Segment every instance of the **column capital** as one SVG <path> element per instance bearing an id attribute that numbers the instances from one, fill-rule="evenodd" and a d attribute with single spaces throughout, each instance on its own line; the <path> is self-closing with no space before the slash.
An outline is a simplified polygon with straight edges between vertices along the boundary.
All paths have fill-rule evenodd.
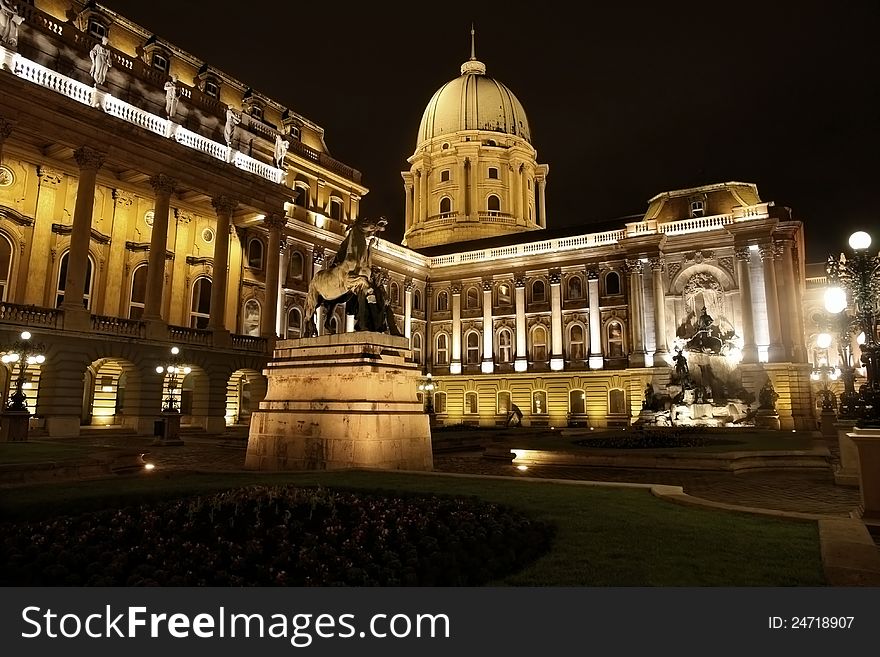
<path id="1" fill-rule="evenodd" d="M 191 214 L 179 208 L 174 208 L 174 214 L 177 224 L 187 224 L 191 222 L 193 218 Z"/>
<path id="2" fill-rule="evenodd" d="M 460 281 L 455 281 L 450 284 L 450 290 L 453 295 L 460 295 L 461 293 L 462 286 Z"/>
<path id="3" fill-rule="evenodd" d="M 405 291 L 412 291 L 414 284 L 412 277 L 405 277 L 404 282 L 404 287 Z"/>
<path id="4" fill-rule="evenodd" d="M 114 203 L 117 207 L 126 207 L 131 206 L 134 201 L 135 197 L 134 193 L 119 189 L 112 189 L 112 196 Z"/>
<path id="5" fill-rule="evenodd" d="M 238 206 L 238 201 L 228 196 L 222 194 L 212 198 L 211 201 L 213 207 L 218 214 L 231 215 Z"/>
<path id="6" fill-rule="evenodd" d="M 82 146 L 73 152 L 74 158 L 80 169 L 90 169 L 96 171 L 102 167 L 105 161 L 107 154 L 87 146 Z"/>
<path id="7" fill-rule="evenodd" d="M 40 185 L 58 185 L 63 179 L 63 174 L 55 169 L 41 165 L 37 169 L 37 174 L 40 179 Z"/>
<path id="8" fill-rule="evenodd" d="M 524 272 L 516 272 L 513 279 L 515 288 L 524 288 L 526 285 L 526 276 Z"/>
<path id="9" fill-rule="evenodd" d="M 656 256 L 649 259 L 650 266 L 653 271 L 658 272 L 662 272 L 665 262 L 664 256 Z"/>
<path id="10" fill-rule="evenodd" d="M 15 125 L 15 122 L 0 116 L 0 141 L 4 141 L 5 139 L 9 137 L 12 132 Z"/>
<path id="11" fill-rule="evenodd" d="M 599 279 L 599 275 L 600 273 L 598 265 L 588 265 L 586 271 L 587 279 L 591 281 Z"/>
<path id="12" fill-rule="evenodd" d="M 744 262 L 749 262 L 751 258 L 751 249 L 747 246 L 743 246 L 734 248 L 734 255 L 737 260 Z"/>
<path id="13" fill-rule="evenodd" d="M 312 255 L 313 263 L 320 265 L 324 263 L 325 253 L 324 247 L 318 246 L 314 246 L 312 251 Z"/>
<path id="14" fill-rule="evenodd" d="M 174 192 L 174 187 L 177 181 L 169 176 L 162 174 L 157 174 L 149 178 L 150 185 L 156 194 L 165 194 L 169 195 Z"/>
<path id="15" fill-rule="evenodd" d="M 642 270 L 643 264 L 640 259 L 625 259 L 624 270 L 630 274 L 641 274 Z"/>
<path id="16" fill-rule="evenodd" d="M 270 231 L 277 230 L 279 231 L 285 227 L 287 223 L 286 217 L 281 212 L 274 212 L 266 215 L 263 221 L 263 226 L 267 228 Z"/>
<path id="17" fill-rule="evenodd" d="M 771 244 L 764 244 L 759 246 L 759 250 L 762 261 L 771 261 L 775 258 L 776 252 L 775 245 Z"/>
<path id="18" fill-rule="evenodd" d="M 551 270 L 548 275 L 548 279 L 551 285 L 561 285 L 561 270 Z"/>
<path id="19" fill-rule="evenodd" d="M 490 278 L 486 279 L 482 279 L 482 288 L 484 292 L 491 292 L 493 288 L 493 280 Z"/>

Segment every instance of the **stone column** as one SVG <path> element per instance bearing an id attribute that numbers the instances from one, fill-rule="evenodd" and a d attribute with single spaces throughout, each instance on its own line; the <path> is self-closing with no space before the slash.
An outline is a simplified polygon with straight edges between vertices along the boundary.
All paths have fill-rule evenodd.
<path id="1" fill-rule="evenodd" d="M 783 362 L 786 357 L 785 349 L 782 340 L 781 323 L 779 307 L 776 275 L 774 263 L 775 257 L 775 248 L 771 243 L 760 246 L 760 252 L 763 268 L 765 292 L 770 340 L 768 358 L 769 362 Z"/>
<path id="2" fill-rule="evenodd" d="M 643 311 L 642 296 L 643 292 L 642 285 L 642 262 L 637 259 L 626 259 L 626 268 L 630 276 L 629 283 L 629 311 L 631 331 L 633 340 L 629 363 L 633 367 L 644 367 L 646 363 L 645 357 Z"/>
<path id="3" fill-rule="evenodd" d="M 411 338 L 412 332 L 412 304 L 413 282 L 412 277 L 406 277 L 404 283 L 404 336 L 407 338 Z"/>
<path id="4" fill-rule="evenodd" d="M 103 164 L 106 154 L 85 146 L 74 151 L 74 157 L 79 167 L 79 174 L 68 260 L 64 299 L 61 307 L 66 311 L 82 312 L 84 308 L 83 301 L 89 249 L 97 172 Z"/>
<path id="5" fill-rule="evenodd" d="M 421 221 L 422 212 L 421 205 L 421 170 L 415 169 L 413 176 L 413 213 L 412 224 L 414 225 Z"/>
<path id="6" fill-rule="evenodd" d="M 420 205 L 420 222 L 425 222 L 429 215 L 428 200 L 429 199 L 428 192 L 429 183 L 428 179 L 429 173 L 426 168 L 421 177 L 421 183 L 420 190 L 421 194 Z"/>
<path id="7" fill-rule="evenodd" d="M 472 195 L 471 163 L 469 158 L 465 158 L 464 163 L 464 178 L 463 182 L 464 188 L 464 214 L 465 218 L 470 218 L 474 210 Z"/>
<path id="8" fill-rule="evenodd" d="M 187 254 L 193 242 L 192 233 L 195 229 L 195 223 L 191 215 L 177 208 L 174 212 L 176 224 L 175 228 L 174 253 L 179 255 L 175 257 L 172 272 L 170 290 L 170 302 L 166 316 L 167 323 L 185 326 L 189 324 L 188 317 L 190 309 L 188 303 L 190 281 L 188 277 L 189 267 L 183 254 Z"/>
<path id="9" fill-rule="evenodd" d="M 325 259 L 324 247 L 314 246 L 312 253 L 313 260 L 312 279 L 319 272 L 322 270 Z M 316 326 L 316 335 L 318 336 L 323 335 L 323 319 L 324 309 L 320 304 L 315 310 L 314 319 Z M 306 317 L 303 317 L 303 321 L 305 321 Z"/>
<path id="10" fill-rule="evenodd" d="M 539 206 L 540 226 L 547 227 L 546 216 L 546 209 L 545 192 L 546 180 L 542 177 L 537 179 L 538 189 L 538 200 Z"/>
<path id="11" fill-rule="evenodd" d="M 413 189 L 413 185 L 404 179 L 405 201 L 405 230 L 408 230 L 412 226 L 413 220 L 413 201 L 412 197 Z"/>
<path id="12" fill-rule="evenodd" d="M 455 374 L 460 374 L 462 370 L 461 355 L 461 287 L 460 283 L 454 283 L 451 285 L 452 301 L 452 358 L 450 364 L 450 373 Z"/>
<path id="13" fill-rule="evenodd" d="M 562 314 L 561 293 L 561 274 L 558 270 L 549 272 L 549 279 L 551 291 L 551 350 L 550 369 L 556 371 L 564 370 L 563 339 Z"/>
<path id="14" fill-rule="evenodd" d="M 589 365 L 590 369 L 602 369 L 604 366 L 604 359 L 602 347 L 601 324 L 601 315 L 599 295 L 599 271 L 598 267 L 592 266 L 587 270 L 588 288 L 589 319 L 590 337 L 590 344 Z"/>
<path id="15" fill-rule="evenodd" d="M 522 196 L 522 211 L 523 223 L 529 223 L 529 211 L 530 203 L 529 203 L 531 195 L 528 185 L 528 178 L 525 166 L 523 163 L 520 167 L 520 184 Z"/>
<path id="16" fill-rule="evenodd" d="M 59 172 L 41 165 L 36 172 L 39 179 L 33 229 L 30 241 L 30 255 L 28 262 L 26 287 L 24 304 L 41 306 L 47 305 L 46 298 L 47 287 L 52 286 L 52 300 L 48 305 L 54 306 L 55 283 L 50 281 L 51 275 L 50 259 L 44 256 L 49 249 L 52 236 L 51 228 L 56 212 L 57 199 L 62 196 L 58 190 L 64 176 Z"/>
<path id="17" fill-rule="evenodd" d="M 522 215 L 522 207 L 521 209 L 522 196 L 520 188 L 520 179 L 518 166 L 515 161 L 510 164 L 510 179 L 511 177 L 510 193 L 513 199 L 512 207 L 511 211 L 517 223 L 521 223 Z"/>
<path id="18" fill-rule="evenodd" d="M 528 368 L 527 343 L 527 326 L 525 314 L 526 307 L 525 300 L 525 274 L 519 273 L 514 276 L 515 296 L 515 305 L 516 317 L 515 321 L 516 333 L 516 358 L 514 367 L 516 372 L 525 372 Z"/>
<path id="19" fill-rule="evenodd" d="M 433 347 L 432 316 L 434 305 L 432 294 L 432 288 L 430 284 L 427 284 L 424 292 L 425 324 L 424 347 L 424 355 L 425 371 L 428 372 L 432 371 L 433 365 Z"/>
<path id="20" fill-rule="evenodd" d="M 5 141 L 10 135 L 14 127 L 14 123 L 0 115 L 0 164 L 3 164 L 3 148 Z"/>
<path id="21" fill-rule="evenodd" d="M 807 361 L 806 356 L 802 301 L 795 274 L 793 246 L 795 241 L 789 239 L 781 240 L 781 261 L 785 292 L 787 299 L 786 305 L 788 312 L 785 323 L 789 326 L 788 336 L 790 341 L 791 355 L 793 362 L 803 363 Z"/>
<path id="22" fill-rule="evenodd" d="M 232 223 L 232 215 L 238 204 L 236 200 L 224 195 L 221 195 L 212 199 L 212 204 L 217 215 L 217 220 L 215 234 L 215 244 L 213 260 L 213 275 L 211 297 L 210 313 L 208 328 L 217 331 L 226 331 L 225 320 L 227 282 L 228 278 L 229 234 Z"/>
<path id="23" fill-rule="evenodd" d="M 663 271 L 664 261 L 662 257 L 655 257 L 650 260 L 653 277 L 653 286 L 655 317 L 655 339 L 656 349 L 654 355 L 654 367 L 668 367 L 665 357 L 668 352 L 668 343 L 666 331 L 666 312 L 665 291 L 663 279 Z"/>
<path id="24" fill-rule="evenodd" d="M 168 228 L 168 221 L 170 206 L 170 198 L 176 181 L 165 174 L 158 174 L 149 179 L 155 195 L 154 210 L 154 219 L 152 228 L 147 275 L 147 284 L 143 316 L 145 320 L 157 321 L 161 320 L 161 307 L 164 287 L 165 267 L 165 260 L 167 248 Z"/>
<path id="25" fill-rule="evenodd" d="M 286 219 L 282 213 L 271 213 L 266 216 L 263 223 L 268 230 L 265 289 L 265 308 L 261 316 L 261 335 L 266 338 L 276 338 L 278 311 L 280 256 L 282 231 L 286 225 Z"/>
<path id="26" fill-rule="evenodd" d="M 493 284 L 491 279 L 482 280 L 483 294 L 483 354 L 481 366 L 481 371 L 485 374 L 491 374 L 494 370 L 494 329 L 493 331 L 492 296 Z"/>
<path id="27" fill-rule="evenodd" d="M 758 363 L 758 353 L 755 338 L 750 272 L 751 250 L 747 247 L 738 247 L 734 250 L 737 261 L 737 271 L 741 308 L 743 341 L 742 356 L 742 363 Z"/>

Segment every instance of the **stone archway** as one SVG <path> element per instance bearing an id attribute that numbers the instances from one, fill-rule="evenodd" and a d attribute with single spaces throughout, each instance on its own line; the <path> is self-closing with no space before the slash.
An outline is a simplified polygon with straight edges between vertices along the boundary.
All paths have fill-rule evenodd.
<path id="1" fill-rule="evenodd" d="M 121 426 L 136 428 L 136 412 L 132 403 L 139 395 L 141 377 L 135 365 L 126 359 L 114 357 L 105 357 L 94 361 L 87 367 L 83 375 L 83 398 L 81 420 L 82 426 Z"/>
<path id="2" fill-rule="evenodd" d="M 259 409 L 259 402 L 263 400 L 266 393 L 267 385 L 265 377 L 256 370 L 248 368 L 242 368 L 233 372 L 228 381 L 227 386 L 226 408 L 225 419 L 227 425 L 244 425 L 249 424 L 251 413 Z"/>

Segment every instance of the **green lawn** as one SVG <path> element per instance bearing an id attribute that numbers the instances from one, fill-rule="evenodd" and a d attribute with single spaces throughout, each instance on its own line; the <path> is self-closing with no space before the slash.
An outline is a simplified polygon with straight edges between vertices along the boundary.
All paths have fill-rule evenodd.
<path id="1" fill-rule="evenodd" d="M 0 520 L 40 517 L 218 490 L 255 483 L 271 484 L 290 483 L 362 489 L 378 489 L 474 496 L 520 509 L 533 517 L 553 522 L 559 530 L 552 551 L 523 571 L 496 583 L 502 585 L 555 586 L 811 586 L 824 584 L 816 522 L 774 519 L 677 505 L 654 497 L 646 490 L 593 487 L 544 482 L 508 481 L 446 476 L 359 472 L 284 474 L 211 474 L 163 475 L 158 472 L 129 478 L 19 488 L 0 496 Z"/>

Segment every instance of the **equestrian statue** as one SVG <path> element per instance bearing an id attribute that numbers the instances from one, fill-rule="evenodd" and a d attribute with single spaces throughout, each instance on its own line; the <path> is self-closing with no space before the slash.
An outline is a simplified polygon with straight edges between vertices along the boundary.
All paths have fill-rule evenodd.
<path id="1" fill-rule="evenodd" d="M 315 274 L 310 283 L 304 310 L 304 338 L 317 335 L 315 316 L 318 307 L 324 308 L 324 325 L 326 334 L 332 332 L 330 321 L 338 304 L 345 303 L 347 313 L 356 315 L 355 330 L 387 331 L 394 335 L 400 335 L 380 284 L 378 270 L 373 268 L 371 261 L 371 247 L 377 239 L 376 234 L 383 231 L 388 222 L 382 217 L 378 219 L 359 218 L 350 226 L 346 237 L 341 244 L 330 267 Z M 390 314 L 390 323 L 386 318 Z"/>

